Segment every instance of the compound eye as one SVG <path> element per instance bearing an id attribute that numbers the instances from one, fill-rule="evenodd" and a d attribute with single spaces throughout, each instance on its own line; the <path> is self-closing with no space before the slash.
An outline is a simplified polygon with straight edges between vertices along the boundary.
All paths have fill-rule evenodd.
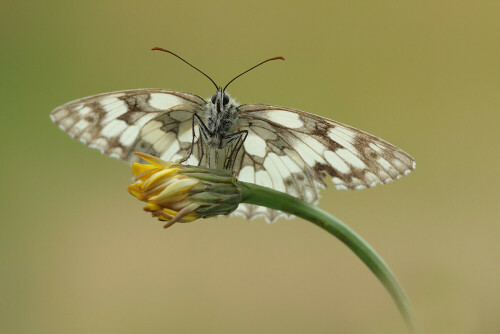
<path id="1" fill-rule="evenodd" d="M 218 94 L 217 93 L 215 94 L 211 97 L 211 100 L 212 104 L 215 104 L 217 97 Z"/>
<path id="2" fill-rule="evenodd" d="M 224 94 L 223 99 L 223 104 L 224 106 L 228 104 L 229 103 L 229 99 L 228 95 Z"/>

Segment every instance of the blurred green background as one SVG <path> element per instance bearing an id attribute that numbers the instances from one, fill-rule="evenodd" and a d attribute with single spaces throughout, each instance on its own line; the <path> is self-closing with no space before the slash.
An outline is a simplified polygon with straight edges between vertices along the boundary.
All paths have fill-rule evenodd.
<path id="1" fill-rule="evenodd" d="M 500 8 L 498 1 L 284 1 L 280 2 L 166 1 L 2 1 L 0 15 L 1 173 L 0 214 L 0 333 L 405 333 L 405 325 L 387 292 L 371 273 L 341 242 L 309 223 L 298 219 L 268 225 L 261 219 L 250 221 L 222 217 L 176 226 L 168 230 L 141 210 L 143 205 L 125 191 L 132 175 L 128 166 L 74 141 L 50 122 L 49 113 L 54 108 L 73 99 L 115 90 L 152 87 L 177 89 L 207 97 L 215 93 L 211 82 L 172 56 L 148 51 L 154 45 L 174 50 L 222 83 L 267 57 L 284 56 L 287 62 L 273 62 L 246 75 L 231 85 L 230 93 L 241 103 L 260 102 L 292 107 L 333 118 L 384 138 L 410 153 L 417 160 L 417 171 L 392 184 L 356 192 L 336 191 L 332 186 L 324 191 L 320 206 L 341 218 L 372 244 L 394 270 L 412 300 L 424 333 L 494 333 L 500 326 L 499 168 Z"/>

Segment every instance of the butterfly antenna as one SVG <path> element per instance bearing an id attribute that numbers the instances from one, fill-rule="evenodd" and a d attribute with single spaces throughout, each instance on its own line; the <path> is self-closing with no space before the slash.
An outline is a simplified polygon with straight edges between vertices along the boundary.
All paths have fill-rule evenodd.
<path id="1" fill-rule="evenodd" d="M 156 47 L 155 47 L 150 50 L 156 50 L 165 52 L 171 54 L 186 63 L 193 68 L 201 73 L 206 77 L 215 85 L 216 89 L 218 89 L 219 88 L 215 82 L 206 74 L 202 71 L 187 61 L 173 52 L 170 51 L 162 48 Z"/>
<path id="2" fill-rule="evenodd" d="M 274 60 L 279 60 L 277 59 L 284 60 L 285 60 L 285 58 L 280 56 L 281 57 L 274 57 L 266 60 L 258 64 L 243 72 L 237 76 L 235 77 L 230 81 L 226 85 L 223 90 L 223 93 L 229 85 L 236 79 L 244 74 L 257 67 L 267 62 Z"/>

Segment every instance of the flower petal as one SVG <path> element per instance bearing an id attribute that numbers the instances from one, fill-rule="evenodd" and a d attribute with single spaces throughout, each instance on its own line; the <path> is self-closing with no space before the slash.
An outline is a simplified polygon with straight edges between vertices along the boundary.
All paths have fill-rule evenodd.
<path id="1" fill-rule="evenodd" d="M 188 178 L 184 178 L 173 183 L 167 186 L 159 195 L 155 197 L 150 199 L 156 202 L 163 202 L 168 201 L 169 197 L 188 190 L 192 187 L 200 182 L 199 180 L 195 179 Z"/>
<path id="2" fill-rule="evenodd" d="M 200 205 L 195 203 L 193 203 L 188 206 L 184 208 L 175 215 L 168 223 L 164 225 L 164 228 L 167 228 L 177 222 L 190 222 L 198 218 L 199 216 L 200 215 L 194 212 Z"/>
<path id="3" fill-rule="evenodd" d="M 133 163 L 132 167 L 132 171 L 135 177 L 137 178 L 137 176 L 142 174 L 153 169 L 157 168 L 156 166 L 138 163 Z"/>
<path id="4" fill-rule="evenodd" d="M 172 165 L 173 163 L 162 160 L 154 156 L 147 154 L 139 152 L 134 152 L 135 154 L 144 160 L 148 162 L 152 165 L 156 167 L 168 167 Z"/>
<path id="5" fill-rule="evenodd" d="M 155 173 L 145 182 L 143 186 L 145 190 L 147 190 L 155 186 L 158 182 L 158 181 L 167 176 L 173 175 L 174 173 L 180 169 L 179 167 L 175 167 L 173 168 L 168 168 Z"/>

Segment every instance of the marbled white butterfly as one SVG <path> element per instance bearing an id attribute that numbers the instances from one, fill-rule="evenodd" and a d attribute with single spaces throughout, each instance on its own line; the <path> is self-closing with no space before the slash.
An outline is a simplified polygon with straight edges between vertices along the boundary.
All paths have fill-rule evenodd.
<path id="1" fill-rule="evenodd" d="M 315 204 L 319 198 L 319 189 L 325 187 L 324 178 L 329 175 L 337 189 L 361 189 L 388 182 L 407 174 L 415 168 L 415 161 L 407 153 L 379 138 L 344 124 L 320 116 L 289 108 L 264 104 L 246 104 L 240 105 L 224 91 L 235 78 L 268 61 L 285 58 L 279 57 L 269 59 L 238 75 L 222 89 L 207 75 L 172 52 L 158 48 L 153 48 L 173 54 L 209 78 L 217 89 L 217 93 L 207 100 L 193 94 L 165 89 L 141 89 L 120 91 L 92 96 L 70 102 L 55 109 L 51 114 L 51 119 L 63 130 L 90 147 L 99 149 L 102 153 L 131 163 L 138 160 L 135 151 L 151 154 L 165 160 L 181 160 L 188 164 L 229 169 L 241 180 L 273 188 Z M 249 219 L 260 216 L 272 221 L 285 214 L 279 211 L 242 203 L 233 214 L 241 215 Z"/>

